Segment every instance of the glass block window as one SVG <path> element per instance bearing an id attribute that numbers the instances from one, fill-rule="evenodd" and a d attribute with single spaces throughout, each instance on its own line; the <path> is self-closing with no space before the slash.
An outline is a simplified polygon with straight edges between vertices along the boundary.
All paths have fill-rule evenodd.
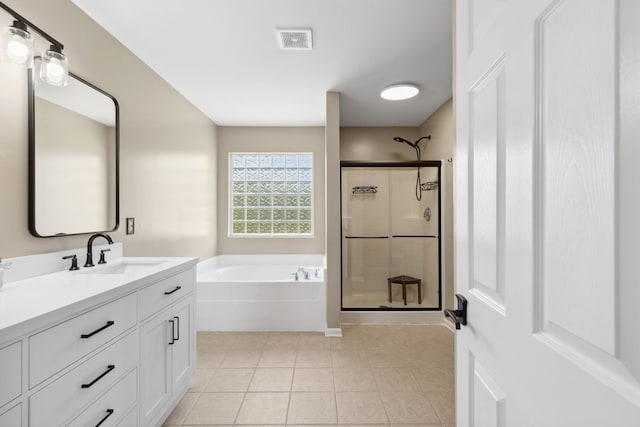
<path id="1" fill-rule="evenodd" d="M 311 236 L 313 232 L 313 210 L 312 201 L 313 153 L 229 153 L 230 168 L 230 236 Z"/>

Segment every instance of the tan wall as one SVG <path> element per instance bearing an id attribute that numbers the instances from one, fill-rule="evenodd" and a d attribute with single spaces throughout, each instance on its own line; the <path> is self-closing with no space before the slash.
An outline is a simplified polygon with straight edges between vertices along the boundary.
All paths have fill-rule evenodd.
<path id="1" fill-rule="evenodd" d="M 423 150 L 423 159 L 442 160 L 442 177 L 441 188 L 442 206 L 443 270 L 444 308 L 453 308 L 454 304 L 454 206 L 454 190 L 453 173 L 455 141 L 455 126 L 453 110 L 453 102 L 450 98 L 432 115 L 420 126 L 420 134 L 425 135 L 431 135 L 431 139 L 425 146 Z"/>
<path id="2" fill-rule="evenodd" d="M 223 254 L 290 253 L 324 253 L 324 216 L 325 212 L 324 195 L 324 129 L 320 127 L 218 127 L 218 222 L 218 253 Z M 254 238 L 248 237 L 228 237 L 229 198 L 228 160 L 230 152 L 284 152 L 289 151 L 312 152 L 314 159 L 313 170 L 314 175 L 313 191 L 314 237 L 293 238 L 279 237 L 275 238 L 263 237 Z"/>
<path id="3" fill-rule="evenodd" d="M 325 249 L 327 269 L 325 279 L 327 287 L 327 328 L 340 328 L 341 320 L 340 316 L 341 302 L 341 260 L 340 253 L 341 249 L 340 216 L 340 157 L 341 141 L 340 114 L 340 94 L 336 92 L 327 92 L 326 99 L 325 143 L 326 193 L 326 245 Z"/>
<path id="4" fill-rule="evenodd" d="M 377 161 L 383 160 L 392 161 L 397 161 L 416 160 L 415 150 L 406 144 L 400 143 L 393 140 L 394 137 L 399 136 L 412 142 L 416 140 L 420 137 L 418 128 L 412 127 L 342 127 L 340 138 L 340 160 Z M 423 155 L 423 160 L 428 158 Z M 424 141 L 420 145 L 424 147 Z"/>
<path id="5" fill-rule="evenodd" d="M 112 94 L 120 103 L 121 135 L 121 223 L 127 217 L 136 217 L 136 235 L 125 236 L 123 225 L 112 235 L 116 241 L 124 242 L 126 256 L 191 255 L 206 258 L 216 254 L 216 125 L 68 0 L 10 0 L 5 3 L 62 42 L 69 59 L 70 68 L 74 73 Z M 0 63 L 0 181 L 3 185 L 0 207 L 0 257 L 11 257 L 80 247 L 86 244 L 88 235 L 44 239 L 32 237 L 28 231 L 27 186 L 28 178 L 27 155 L 27 94 L 26 71 L 13 64 Z M 1 10 L 0 15 L 5 25 L 12 19 Z M 48 46 L 36 35 L 39 50 Z"/>

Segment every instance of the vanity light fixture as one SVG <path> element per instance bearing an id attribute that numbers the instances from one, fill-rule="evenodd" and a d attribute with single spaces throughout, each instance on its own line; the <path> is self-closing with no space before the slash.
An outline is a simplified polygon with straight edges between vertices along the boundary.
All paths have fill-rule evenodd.
<path id="1" fill-rule="evenodd" d="M 51 43 L 50 47 L 42 56 L 42 65 L 40 69 L 39 76 L 41 80 L 51 85 L 58 86 L 66 86 L 68 75 L 68 64 L 66 56 L 62 52 L 64 46 L 55 39 L 0 1 L 0 8 L 9 13 L 14 19 L 13 24 L 7 28 L 3 38 L 0 54 L 9 61 L 19 64 L 24 64 L 28 68 L 32 68 L 34 55 L 33 48 L 34 43 L 33 38 L 28 29 L 32 30 L 44 38 Z"/>
<path id="2" fill-rule="evenodd" d="M 4 58 L 18 64 L 24 64 L 28 67 L 32 66 L 33 52 L 33 39 L 27 28 L 26 24 L 18 20 L 14 20 L 13 24 L 7 28 L 3 38 L 3 45 L 5 48 Z"/>
<path id="3" fill-rule="evenodd" d="M 380 94 L 381 98 L 392 101 L 403 100 L 409 99 L 415 97 L 419 92 L 419 88 L 413 84 L 404 83 L 402 84 L 396 84 L 389 86 L 385 87 Z"/>
<path id="4" fill-rule="evenodd" d="M 49 50 L 42 56 L 42 63 L 40 67 L 40 79 L 53 86 L 67 86 L 68 70 L 68 62 L 66 56 L 62 53 L 62 49 L 56 45 L 51 45 Z"/>

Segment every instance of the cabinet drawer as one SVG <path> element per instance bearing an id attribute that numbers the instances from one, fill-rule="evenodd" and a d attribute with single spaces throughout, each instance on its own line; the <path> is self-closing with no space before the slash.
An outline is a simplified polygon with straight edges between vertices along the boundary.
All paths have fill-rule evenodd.
<path id="1" fill-rule="evenodd" d="M 155 313 L 193 291 L 195 276 L 194 269 L 189 270 L 165 279 L 145 288 L 140 291 L 140 318 L 144 319 Z"/>
<path id="2" fill-rule="evenodd" d="M 0 427 L 18 427 L 22 426 L 22 406 L 23 405 L 19 404 L 10 409 L 6 412 L 0 414 Z"/>
<path id="3" fill-rule="evenodd" d="M 18 342 L 0 349 L 0 408 L 11 400 L 19 396 L 22 390 L 22 342 Z"/>
<path id="4" fill-rule="evenodd" d="M 30 427 L 48 427 L 61 424 L 75 413 L 112 386 L 124 374 L 137 366 L 138 358 L 137 333 L 132 332 L 67 373 L 30 397 L 29 411 L 30 415 Z"/>
<path id="5" fill-rule="evenodd" d="M 135 292 L 110 303 L 106 304 L 30 337 L 29 342 L 29 383 L 32 388 L 52 375 L 111 340 L 136 324 L 137 319 L 136 312 L 137 305 Z"/>
<path id="6" fill-rule="evenodd" d="M 118 421 L 131 406 L 135 404 L 137 395 L 137 371 L 134 370 L 121 380 L 101 397 L 79 416 L 68 425 L 68 427 L 83 427 L 100 425 L 102 427 L 116 426 Z"/>

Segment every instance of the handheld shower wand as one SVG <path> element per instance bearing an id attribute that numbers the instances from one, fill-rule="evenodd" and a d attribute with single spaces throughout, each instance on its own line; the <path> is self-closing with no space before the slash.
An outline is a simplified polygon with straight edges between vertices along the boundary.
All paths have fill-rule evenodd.
<path id="1" fill-rule="evenodd" d="M 419 144 L 423 139 L 431 140 L 431 136 L 429 134 L 428 136 L 424 136 L 420 138 L 413 143 L 401 137 L 394 137 L 393 140 L 399 142 L 407 144 L 415 149 L 418 163 L 421 159 L 421 150 Z M 416 198 L 419 202 L 422 196 L 421 185 L 420 170 L 420 166 L 417 167 L 416 192 Z"/>

